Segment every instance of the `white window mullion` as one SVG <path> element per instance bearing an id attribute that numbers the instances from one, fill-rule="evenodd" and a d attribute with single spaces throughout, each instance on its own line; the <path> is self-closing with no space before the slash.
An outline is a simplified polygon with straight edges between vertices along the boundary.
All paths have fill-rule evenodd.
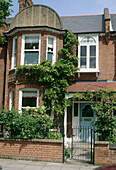
<path id="1" fill-rule="evenodd" d="M 21 65 L 24 65 L 24 49 L 25 37 L 26 36 L 22 35 L 22 46 L 21 59 Z"/>
<path id="2" fill-rule="evenodd" d="M 36 107 L 40 106 L 39 105 L 39 90 L 37 90 L 37 100 Z"/>
<path id="3" fill-rule="evenodd" d="M 56 37 L 54 37 L 53 46 L 53 65 L 56 61 Z"/>
<path id="4" fill-rule="evenodd" d="M 13 109 L 12 108 L 12 99 L 13 95 L 12 94 L 12 90 L 10 90 L 10 99 L 9 106 L 9 110 Z"/>
<path id="5" fill-rule="evenodd" d="M 90 47 L 91 46 L 87 45 L 87 69 L 89 69 L 90 57 Z"/>
<path id="6" fill-rule="evenodd" d="M 78 59 L 79 57 L 78 64 L 78 68 L 80 68 L 80 48 L 81 48 L 79 44 L 78 49 Z"/>
<path id="7" fill-rule="evenodd" d="M 15 58 L 16 56 L 15 55 L 17 54 L 17 51 L 15 51 L 17 49 L 17 42 L 16 41 L 17 40 L 17 36 L 13 38 L 13 43 L 12 43 L 12 65 L 11 65 L 11 68 L 13 69 L 14 68 L 16 67 L 16 64 L 15 64 Z M 15 42 L 16 42 L 16 43 Z M 16 53 L 16 54 L 15 53 Z"/>
<path id="8" fill-rule="evenodd" d="M 99 38 L 97 34 L 96 42 L 97 40 L 96 49 L 96 68 L 98 71 L 99 67 L 99 45 L 98 47 Z"/>
<path id="9" fill-rule="evenodd" d="M 22 106 L 22 90 L 19 90 L 19 112 L 21 112 Z"/>

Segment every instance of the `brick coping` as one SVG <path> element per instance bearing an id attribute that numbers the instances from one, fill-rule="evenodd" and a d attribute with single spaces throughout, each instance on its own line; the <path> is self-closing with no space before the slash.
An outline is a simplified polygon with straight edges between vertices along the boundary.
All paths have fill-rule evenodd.
<path id="1" fill-rule="evenodd" d="M 102 144 L 109 145 L 109 141 L 96 141 L 95 144 L 102 145 Z"/>
<path id="2" fill-rule="evenodd" d="M 10 139 L 0 138 L 0 141 L 19 141 L 20 142 L 21 141 L 28 142 L 26 141 L 31 142 L 40 142 L 53 143 L 63 143 L 63 140 L 51 139 L 33 139 L 31 140 L 27 139 L 29 140 L 21 139 Z"/>

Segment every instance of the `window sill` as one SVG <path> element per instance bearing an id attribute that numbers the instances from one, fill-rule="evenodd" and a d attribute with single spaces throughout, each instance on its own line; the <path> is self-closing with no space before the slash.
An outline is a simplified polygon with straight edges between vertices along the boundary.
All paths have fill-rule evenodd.
<path id="1" fill-rule="evenodd" d="M 80 76 L 80 74 L 83 73 L 96 73 L 96 77 L 98 77 L 100 72 L 99 70 L 95 69 L 79 69 L 81 70 L 77 71 L 78 75 L 79 78 Z"/>
<path id="2" fill-rule="evenodd" d="M 11 71 L 16 70 L 16 66 L 15 68 L 9 69 L 9 71 Z"/>

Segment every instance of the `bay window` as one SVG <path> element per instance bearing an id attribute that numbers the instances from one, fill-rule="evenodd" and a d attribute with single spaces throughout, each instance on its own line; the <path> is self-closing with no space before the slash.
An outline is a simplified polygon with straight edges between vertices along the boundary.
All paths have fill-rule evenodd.
<path id="1" fill-rule="evenodd" d="M 80 72 L 81 71 L 85 72 L 88 71 L 97 71 L 98 69 L 98 36 L 96 35 L 92 35 L 94 36 L 79 36 L 79 51 L 78 55 L 80 60 L 79 63 Z"/>
<path id="2" fill-rule="evenodd" d="M 31 64 L 29 65 L 34 64 L 40 64 L 40 46 L 41 38 L 40 34 L 26 34 L 22 36 L 22 55 L 21 62 L 22 66 L 24 64 Z"/>

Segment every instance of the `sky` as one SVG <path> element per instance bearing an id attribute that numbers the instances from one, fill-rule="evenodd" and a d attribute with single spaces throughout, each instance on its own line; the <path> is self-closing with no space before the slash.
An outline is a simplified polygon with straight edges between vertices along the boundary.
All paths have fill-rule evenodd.
<path id="1" fill-rule="evenodd" d="M 116 13 L 116 0 L 33 0 L 33 3 L 36 4 L 41 4 L 46 5 L 54 9 L 59 15 L 60 16 L 64 16 L 81 15 L 86 15 L 99 14 L 103 14 L 104 8 L 109 8 L 109 12 L 112 13 Z M 15 13 L 12 13 L 11 17 L 13 17 L 18 13 L 19 9 L 19 7 L 18 0 L 12 0 L 13 4 L 12 10 L 13 8 L 14 12 Z"/>

